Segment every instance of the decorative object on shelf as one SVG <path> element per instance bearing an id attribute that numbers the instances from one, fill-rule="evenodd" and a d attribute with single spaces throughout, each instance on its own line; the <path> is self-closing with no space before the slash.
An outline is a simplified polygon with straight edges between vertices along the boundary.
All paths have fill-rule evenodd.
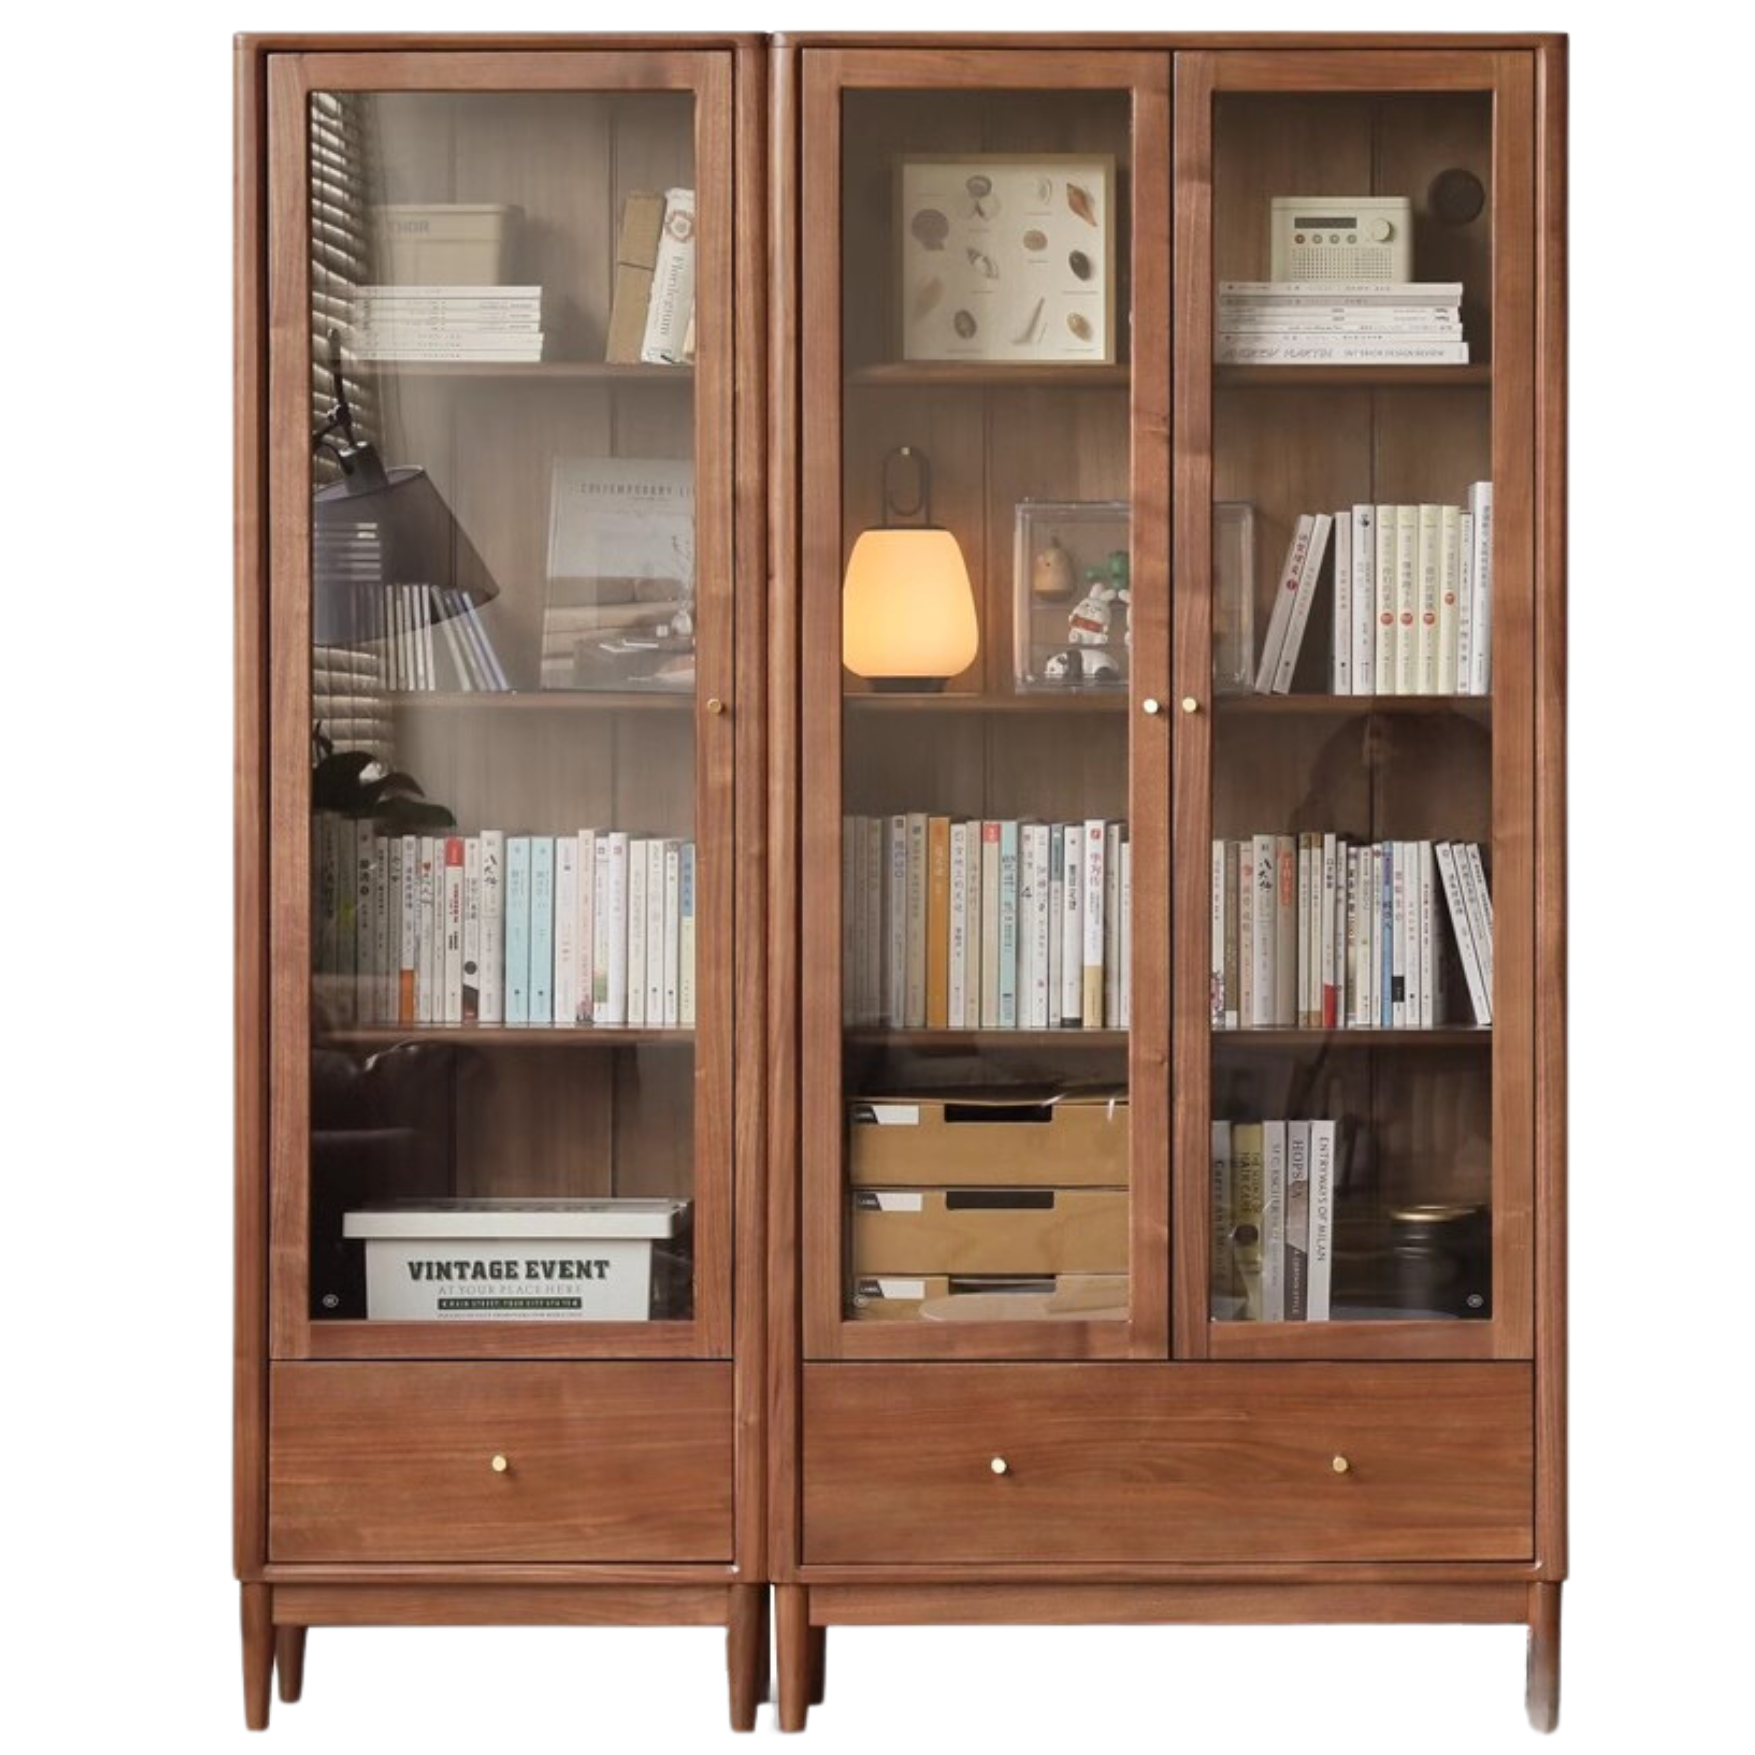
<path id="1" fill-rule="evenodd" d="M 842 600 L 844 666 L 882 691 L 935 691 L 974 662 L 979 648 L 979 632 L 973 591 L 962 551 L 952 532 L 931 522 L 929 459 L 915 447 L 901 446 L 886 456 L 882 469 L 883 526 L 860 533 L 848 562 Z M 913 492 L 897 486 L 900 470 L 913 468 Z"/>
<path id="2" fill-rule="evenodd" d="M 695 680 L 694 596 L 695 580 L 694 470 L 687 460 L 557 456 L 552 472 L 548 578 L 541 652 L 541 684 L 544 689 L 631 690 L 692 688 Z"/>
<path id="3" fill-rule="evenodd" d="M 1271 198 L 1270 229 L 1271 274 L 1274 281 L 1407 282 L 1412 278 L 1412 211 L 1409 197 L 1372 195 L 1297 195 Z"/>
<path id="4" fill-rule="evenodd" d="M 349 351 L 362 362 L 469 362 L 502 364 L 533 363 L 543 359 L 542 286 L 411 284 L 361 286 L 355 296 Z"/>
<path id="5" fill-rule="evenodd" d="M 1124 501 L 1059 502 L 1026 500 L 1017 506 L 1014 548 L 1014 679 L 1019 691 L 1125 687 L 1129 671 L 1131 590 L 1128 503 Z M 1057 596 L 1044 588 L 1045 581 L 1066 586 Z"/>
<path id="6" fill-rule="evenodd" d="M 386 468 L 372 444 L 358 433 L 344 384 L 339 333 L 330 331 L 330 363 L 335 399 L 312 436 L 313 451 L 334 460 L 341 475 L 315 491 L 312 512 L 312 644 L 318 647 L 353 646 L 379 635 L 386 587 L 420 587 L 419 610 L 424 626 L 494 599 L 499 587 L 423 468 L 411 465 Z"/>
<path id="7" fill-rule="evenodd" d="M 1458 166 L 1441 171 L 1433 180 L 1429 188 L 1427 200 L 1428 211 L 1439 223 L 1449 226 L 1458 226 L 1470 223 L 1482 214 L 1486 205 L 1486 192 L 1480 178 L 1473 172 Z"/>
<path id="8" fill-rule="evenodd" d="M 952 158 L 906 156 L 899 161 L 897 235 L 900 250 L 899 343 L 903 360 L 1112 363 L 1115 357 L 1115 230 L 1111 215 L 1116 166 L 1112 156 L 968 154 Z"/>
<path id="9" fill-rule="evenodd" d="M 1214 688 L 1221 693 L 1246 693 L 1254 687 L 1255 511 L 1251 503 L 1238 501 L 1214 504 L 1212 543 Z"/>

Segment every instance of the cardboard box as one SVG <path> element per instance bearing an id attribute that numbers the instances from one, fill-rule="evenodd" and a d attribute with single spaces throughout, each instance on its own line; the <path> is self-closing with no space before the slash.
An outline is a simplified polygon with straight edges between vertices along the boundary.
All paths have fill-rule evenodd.
<path id="1" fill-rule="evenodd" d="M 523 211 L 516 206 L 464 203 L 379 205 L 372 209 L 374 236 L 379 259 L 378 280 L 387 285 L 478 287 L 505 285 L 509 279 L 514 233 Z"/>
<path id="2" fill-rule="evenodd" d="M 848 1175 L 855 1187 L 1120 1187 L 1128 1184 L 1128 1108 L 1125 1096 L 1081 1094 L 1021 1102 L 1007 1096 L 858 1099 L 849 1105 Z"/>
<path id="3" fill-rule="evenodd" d="M 1125 1320 L 1128 1313 L 1128 1280 L 1126 1274 L 1064 1274 L 1031 1277 L 973 1276 L 887 1276 L 860 1278 L 855 1285 L 852 1314 L 856 1320 L 1000 1321 L 1039 1320 Z"/>
<path id="4" fill-rule="evenodd" d="M 687 1204 L 670 1200 L 606 1200 L 592 1201 L 444 1201 L 358 1209 L 344 1215 L 343 1236 L 366 1243 L 367 1319 L 415 1321 L 645 1321 L 651 1317 L 653 1244 L 676 1234 Z"/>
<path id="5" fill-rule="evenodd" d="M 606 341 L 605 359 L 611 363 L 636 363 L 640 361 L 663 226 L 665 199 L 662 193 L 635 191 L 625 197 L 617 248 L 610 321 Z"/>
<path id="6" fill-rule="evenodd" d="M 1126 1189 L 943 1188 L 937 1189 L 857 1189 L 851 1197 L 852 1271 L 855 1276 L 1109 1274 L 1126 1272 L 1128 1255 L 1128 1197 Z"/>

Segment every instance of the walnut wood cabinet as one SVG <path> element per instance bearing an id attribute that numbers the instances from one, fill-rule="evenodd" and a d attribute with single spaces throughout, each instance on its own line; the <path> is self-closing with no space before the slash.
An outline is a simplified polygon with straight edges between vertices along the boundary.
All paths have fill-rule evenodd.
<path id="1" fill-rule="evenodd" d="M 1555 1724 L 1565 1543 L 1565 39 L 1551 36 L 243 38 L 238 49 L 237 1540 L 248 1722 L 300 1693 L 307 1628 L 395 1623 L 723 1624 L 738 1728 L 766 1695 L 772 1590 L 781 1727 L 800 1730 L 824 1688 L 826 1628 L 890 1623 L 1505 1622 L 1528 1625 L 1530 1721 Z M 444 940 L 447 843 L 477 862 L 526 837 L 588 866 L 612 832 L 649 849 L 651 884 L 691 882 L 689 1003 L 563 1015 L 534 992 L 453 1000 L 445 958 L 488 953 L 467 930 L 423 964 L 420 866 L 435 847 L 431 926 Z M 1324 571 L 1296 662 L 1254 687 L 1298 528 L 1352 508 L 1414 511 L 1408 637 L 1426 665 L 1417 524 L 1453 518 L 1460 582 L 1491 570 L 1491 663 L 1437 691 L 1348 680 Z M 1414 281 L 1451 284 L 1466 361 L 1235 363 L 1264 333 L 1219 288 L 1274 279 L 1271 201 L 1308 197 L 1299 244 L 1344 246 L 1354 198 L 1408 197 Z M 595 1201 L 654 1215 L 640 1310 L 596 1319 L 577 1285 L 441 1291 L 424 1315 L 393 1314 L 361 1240 L 380 1210 L 551 1213 Z M 912 524 L 951 533 L 979 639 L 943 682 L 844 664 L 843 580 L 863 532 Z M 695 323 L 677 364 L 610 360 L 630 195 L 692 192 Z M 687 593 L 601 548 L 570 569 L 564 491 L 675 494 Z M 399 492 L 444 508 L 420 565 L 394 570 L 390 523 L 335 521 L 365 443 Z M 1320 1208 L 1327 1321 L 1289 1290 L 1286 1175 Z M 421 231 L 435 208 L 502 232 L 494 271 L 451 272 Z M 1276 933 L 1308 927 L 1314 987 L 1239 932 L 1242 896 L 1263 880 Z M 945 1145 L 982 1124 L 1030 1131 L 1015 1149 Z M 525 1296 L 577 1301 L 577 1321 L 518 1315 Z M 455 282 L 488 299 L 459 321 L 431 288 Z M 886 1125 L 944 1124 L 915 1151 Z"/>

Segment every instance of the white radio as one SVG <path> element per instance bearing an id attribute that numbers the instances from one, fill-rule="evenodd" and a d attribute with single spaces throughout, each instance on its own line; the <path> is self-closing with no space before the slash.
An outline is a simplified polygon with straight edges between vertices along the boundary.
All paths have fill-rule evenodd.
<path id="1" fill-rule="evenodd" d="M 1272 199 L 1271 240 L 1271 277 L 1274 281 L 1311 280 L 1402 282 L 1412 280 L 1412 236 L 1411 203 L 1407 197 L 1363 196 L 1291 196 Z"/>

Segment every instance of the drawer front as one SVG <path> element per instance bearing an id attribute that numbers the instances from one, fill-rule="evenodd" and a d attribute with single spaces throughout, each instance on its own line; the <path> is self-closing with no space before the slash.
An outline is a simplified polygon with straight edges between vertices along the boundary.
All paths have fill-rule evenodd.
<path id="1" fill-rule="evenodd" d="M 820 1365 L 805 1370 L 805 1557 L 806 1563 L 1455 1560 L 1514 1560 L 1533 1556 L 1532 1370 L 1526 1363 L 1419 1365 Z"/>
<path id="2" fill-rule="evenodd" d="M 271 1370 L 270 1553 L 276 1561 L 724 1561 L 732 1558 L 732 1378 L 728 1363 L 286 1364 Z"/>

